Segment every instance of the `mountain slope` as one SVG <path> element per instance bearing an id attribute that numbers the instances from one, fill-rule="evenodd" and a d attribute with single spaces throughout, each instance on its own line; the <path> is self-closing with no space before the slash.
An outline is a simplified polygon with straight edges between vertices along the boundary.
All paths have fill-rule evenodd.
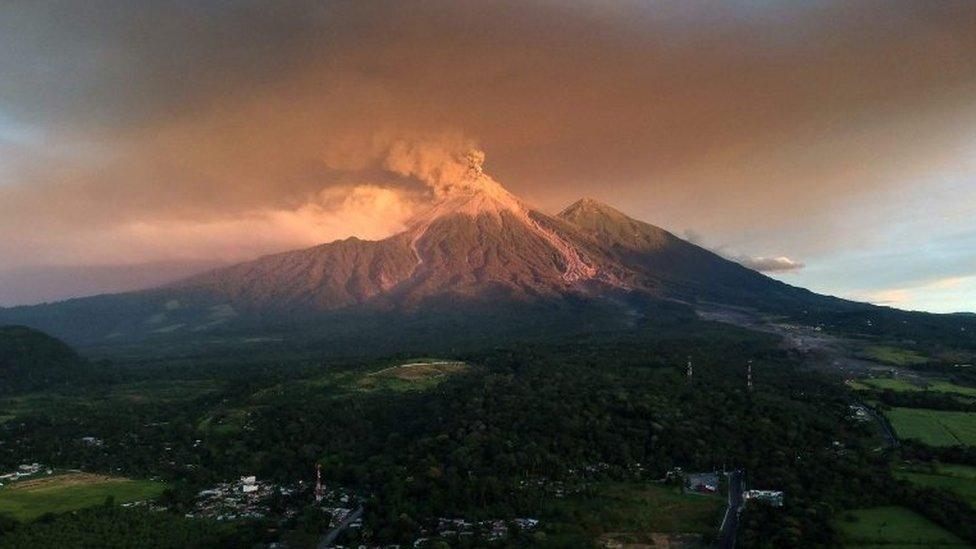
<path id="1" fill-rule="evenodd" d="M 275 311 L 302 309 L 333 309 L 364 302 L 388 291 L 410 276 L 416 268 L 416 259 L 405 234 L 380 241 L 368 241 L 352 238 L 301 250 L 277 254 L 195 276 L 164 288 L 177 296 L 184 292 L 200 295 L 206 299 L 229 303 L 239 309 L 265 308 Z"/>
<path id="2" fill-rule="evenodd" d="M 649 291 L 655 291 L 672 298 L 691 301 L 711 301 L 769 309 L 792 306 L 835 307 L 846 309 L 860 305 L 838 299 L 819 295 L 775 280 L 682 239 L 658 227 L 631 218 L 611 207 L 591 199 L 582 199 L 562 211 L 558 217 L 576 227 L 601 249 L 609 262 L 630 273 L 630 285 Z"/>
<path id="3" fill-rule="evenodd" d="M 0 318 L 42 328 L 74 342 L 103 344 L 144 339 L 200 337 L 215 334 L 281 332 L 330 325 L 315 332 L 335 334 L 351 328 L 353 318 L 375 324 L 378 318 L 410 318 L 408 329 L 430 324 L 424 318 L 455 318 L 453 326 L 429 330 L 431 337 L 439 330 L 459 329 L 457 318 L 450 315 L 467 307 L 472 313 L 461 318 L 473 330 L 483 329 L 478 319 L 492 316 L 491 311 L 510 310 L 500 318 L 539 318 L 530 326 L 543 331 L 546 320 L 578 308 L 587 300 L 617 309 L 620 318 L 675 314 L 672 303 L 707 303 L 746 306 L 780 313 L 808 309 L 848 310 L 862 306 L 785 285 L 593 200 L 581 200 L 554 217 L 532 209 L 472 164 L 457 185 L 439 191 L 430 208 L 416 217 L 403 232 L 375 242 L 351 238 L 306 249 L 276 254 L 199 275 L 152 290 L 71 300 L 60 303 L 0 310 Z"/>
<path id="4" fill-rule="evenodd" d="M 555 296 L 572 290 L 581 281 L 600 279 L 596 265 L 602 257 L 578 244 L 579 235 L 565 235 L 553 219 L 531 209 L 498 185 L 452 193 L 413 220 L 406 231 L 374 243 L 353 238 L 298 251 L 282 253 L 193 277 L 171 286 L 170 290 L 191 292 L 231 303 L 236 308 L 282 311 L 324 311 L 365 304 L 378 307 L 408 306 L 444 294 L 478 298 Z"/>

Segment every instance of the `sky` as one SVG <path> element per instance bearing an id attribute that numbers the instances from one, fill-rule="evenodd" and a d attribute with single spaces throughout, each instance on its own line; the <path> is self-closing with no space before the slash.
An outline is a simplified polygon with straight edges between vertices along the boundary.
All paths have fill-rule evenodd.
<path id="1" fill-rule="evenodd" d="M 374 239 L 396 233 L 431 197 L 432 190 L 389 162 L 395 150 L 484 150 L 486 172 L 531 204 L 553 214 L 580 197 L 589 196 L 786 282 L 830 294 L 903 308 L 941 312 L 976 311 L 976 29 L 976 1 L 807 1 L 419 2 L 15 1 L 0 3 L 0 306 L 152 285 L 206 268 L 352 236 Z"/>

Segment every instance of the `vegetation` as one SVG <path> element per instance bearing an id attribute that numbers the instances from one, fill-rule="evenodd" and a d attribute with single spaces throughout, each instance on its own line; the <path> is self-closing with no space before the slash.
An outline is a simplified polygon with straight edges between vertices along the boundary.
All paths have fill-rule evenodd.
<path id="1" fill-rule="evenodd" d="M 976 413 L 932 410 L 911 408 L 894 408 L 884 412 L 900 439 L 917 439 L 922 442 L 933 446 L 976 445 Z"/>
<path id="2" fill-rule="evenodd" d="M 67 473 L 16 482 L 0 488 L 0 514 L 7 514 L 20 521 L 28 521 L 49 513 L 61 513 L 92 506 L 101 503 L 109 496 L 119 503 L 152 499 L 159 496 L 165 488 L 163 483 L 80 473 Z"/>
<path id="3" fill-rule="evenodd" d="M 547 540 L 555 546 L 584 546 L 599 538 L 621 540 L 637 543 L 647 543 L 655 533 L 698 533 L 708 540 L 715 535 L 725 504 L 725 497 L 684 493 L 681 487 L 656 483 L 631 483 L 607 482 L 598 484 L 575 496 L 553 502 L 545 518 Z"/>
<path id="4" fill-rule="evenodd" d="M 208 415 L 198 422 L 198 428 L 201 433 L 205 435 L 218 436 L 232 436 L 237 434 L 245 427 L 249 412 L 247 409 L 229 409 L 221 408 Z"/>
<path id="5" fill-rule="evenodd" d="M 895 392 L 930 392 L 956 394 L 968 397 L 976 397 L 976 388 L 948 382 L 941 380 L 918 379 L 908 380 L 901 378 L 871 378 L 862 379 L 852 383 L 853 388 L 861 390 L 887 390 Z"/>
<path id="6" fill-rule="evenodd" d="M 359 492 L 366 501 L 363 529 L 351 543 L 408 544 L 444 516 L 471 520 L 540 518 L 539 531 L 513 534 L 514 545 L 584 546 L 596 540 L 646 542 L 651 534 L 685 532 L 714 536 L 720 520 L 723 498 L 684 494 L 658 482 L 672 467 L 705 471 L 726 466 L 745 469 L 747 487 L 785 490 L 788 499 L 782 509 L 750 504 L 743 515 L 738 546 L 836 546 L 839 542 L 836 519 L 846 510 L 899 504 L 969 541 L 976 541 L 976 514 L 968 503 L 941 488 L 895 481 L 888 453 L 876 451 L 874 424 L 850 420 L 851 391 L 831 377 L 803 370 L 796 356 L 778 347 L 776 338 L 712 323 L 673 319 L 639 326 L 630 331 L 593 332 L 570 343 L 542 341 L 512 342 L 485 350 L 458 350 L 439 360 L 417 360 L 409 352 L 371 359 L 308 360 L 303 355 L 104 364 L 102 375 L 87 382 L 10 395 L 0 401 L 0 411 L 13 419 L 0 425 L 0 471 L 28 461 L 136 478 L 160 477 L 170 486 L 159 498 L 169 512 L 127 514 L 119 519 L 166 525 L 188 512 L 198 491 L 245 474 L 288 484 L 311 480 L 319 463 L 327 485 Z M 205 539 L 234 539 L 244 546 L 265 538 L 313 541 L 328 527 L 328 518 L 310 508 L 282 523 L 278 535 L 242 522 L 215 532 L 193 521 L 173 524 L 174 540 L 197 527 Z M 965 450 L 909 442 L 904 445 L 912 460 L 965 459 Z M 53 519 L 110 531 L 103 521 L 127 510 L 98 508 Z M 45 518 L 14 528 L 21 540 L 54 535 Z M 963 395 L 914 391 L 898 393 L 962 400 Z M 753 359 L 754 390 L 746 389 L 744 364 Z M 685 378 L 683 366 L 690 353 L 695 365 L 694 379 Z M 99 446 L 82 442 L 89 435 L 104 442 Z"/>
<path id="7" fill-rule="evenodd" d="M 967 412 L 976 412 L 976 400 L 947 393 L 940 393 L 924 391 L 912 391 L 898 392 L 886 390 L 876 395 L 876 399 L 886 407 L 893 408 L 920 408 L 932 410 Z"/>
<path id="8" fill-rule="evenodd" d="M 446 380 L 451 375 L 471 369 L 466 363 L 457 361 L 426 360 L 424 361 L 410 362 L 385 368 L 362 376 L 358 379 L 357 386 L 363 390 L 387 389 L 392 390 L 413 390 L 428 389 L 437 385 Z"/>
<path id="9" fill-rule="evenodd" d="M 864 350 L 863 354 L 867 358 L 881 362 L 898 366 L 908 366 L 927 363 L 929 359 L 915 351 L 891 346 L 870 346 Z"/>
<path id="10" fill-rule="evenodd" d="M 924 389 L 919 382 L 913 383 L 901 378 L 868 378 L 852 382 L 852 386 L 856 389 L 861 390 L 888 390 L 897 392 L 906 391 L 922 391 Z"/>
<path id="11" fill-rule="evenodd" d="M 850 511 L 845 512 L 840 520 L 835 521 L 835 525 L 839 532 L 843 543 L 850 546 L 887 546 L 964 547 L 970 545 L 963 540 L 922 516 L 903 507 L 893 506 L 884 506 Z"/>
<path id="12" fill-rule="evenodd" d="M 976 509 L 976 467 L 962 465 L 930 463 L 923 465 L 917 464 L 913 466 L 903 466 L 895 470 L 895 477 L 909 481 L 915 485 L 944 490 L 954 493 L 962 498 L 972 507 Z"/>
<path id="13" fill-rule="evenodd" d="M 963 386 L 956 384 L 938 380 L 936 381 L 932 381 L 926 388 L 928 391 L 957 394 L 969 397 L 976 397 L 976 387 Z"/>
<path id="14" fill-rule="evenodd" d="M 0 385 L 0 394 L 46 387 L 66 383 L 81 372 L 85 367 L 83 360 L 66 344 L 41 332 L 22 326 L 0 326 L 0 377 L 3 381 Z"/>
<path id="15" fill-rule="evenodd" d="M 46 547 L 101 547 L 168 548 L 240 547 L 248 545 L 248 540 L 260 539 L 254 532 L 227 524 L 201 520 L 188 520 L 172 514 L 155 512 L 144 509 L 119 507 L 110 505 L 101 505 L 96 507 L 55 517 L 51 516 L 29 525 L 16 527 L 0 536 L 0 547 L 12 549 L 30 549 Z"/>

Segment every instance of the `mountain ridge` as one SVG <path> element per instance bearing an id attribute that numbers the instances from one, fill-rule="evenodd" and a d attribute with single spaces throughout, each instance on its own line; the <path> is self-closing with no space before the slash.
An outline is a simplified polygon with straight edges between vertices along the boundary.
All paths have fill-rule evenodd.
<path id="1" fill-rule="evenodd" d="M 472 318 L 461 319 L 478 330 L 479 317 L 491 316 L 490 310 L 531 310 L 544 316 L 586 301 L 617 308 L 625 318 L 673 314 L 672 302 L 693 309 L 697 303 L 752 308 L 781 314 L 813 309 L 848 310 L 869 307 L 789 286 L 688 242 L 659 227 L 632 218 L 610 206 L 590 198 L 578 200 L 554 216 L 538 211 L 507 191 L 473 163 L 459 185 L 439 190 L 433 204 L 409 223 L 404 231 L 373 242 L 352 237 L 303 249 L 277 253 L 199 274 L 149 290 L 84 298 L 38 306 L 0 309 L 0 319 L 33 326 L 73 342 L 108 344 L 121 341 L 250 332 L 257 333 L 289 326 L 313 326 L 325 322 L 335 329 L 347 319 L 380 316 L 418 319 L 422 317 L 447 318 L 446 310 L 470 307 Z"/>

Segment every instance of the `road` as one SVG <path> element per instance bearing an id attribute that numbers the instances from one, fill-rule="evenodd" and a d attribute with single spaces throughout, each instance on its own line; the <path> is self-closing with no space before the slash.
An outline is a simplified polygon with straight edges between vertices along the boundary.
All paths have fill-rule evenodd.
<path id="1" fill-rule="evenodd" d="M 333 546 L 335 540 L 352 522 L 361 517 L 364 511 L 364 507 L 360 506 L 349 514 L 337 527 L 333 529 L 321 538 L 317 546 L 317 549 L 325 549 Z"/>
<path id="2" fill-rule="evenodd" d="M 899 442 L 890 425 L 886 418 L 879 412 L 873 408 L 862 403 L 858 403 L 866 409 L 867 411 L 881 427 L 888 446 L 892 448 L 899 446 Z"/>
<path id="3" fill-rule="evenodd" d="M 742 494 L 743 490 L 742 481 L 743 472 L 739 470 L 728 473 L 728 502 L 727 507 L 720 530 L 718 545 L 719 549 L 734 549 L 739 525 L 739 517 L 742 506 Z"/>

